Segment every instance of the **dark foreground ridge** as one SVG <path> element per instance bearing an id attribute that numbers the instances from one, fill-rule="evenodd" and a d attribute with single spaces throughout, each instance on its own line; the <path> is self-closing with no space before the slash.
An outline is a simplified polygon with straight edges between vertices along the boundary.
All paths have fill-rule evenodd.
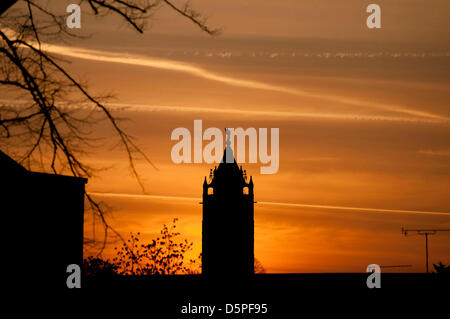
<path id="1" fill-rule="evenodd" d="M 324 311 L 332 304 L 346 305 L 350 302 L 356 306 L 358 302 L 363 305 L 379 302 L 384 306 L 391 304 L 397 307 L 407 304 L 413 298 L 424 295 L 439 295 L 449 287 L 449 277 L 436 274 L 381 274 L 381 289 L 369 289 L 365 283 L 369 274 L 363 273 L 324 273 L 320 274 L 258 274 L 248 278 L 235 278 L 225 277 L 221 279 L 209 279 L 201 275 L 148 276 L 143 277 L 85 278 L 83 291 L 87 292 L 94 291 L 96 296 L 100 291 L 122 296 L 131 292 L 147 300 L 155 313 L 164 313 L 166 318 L 209 318 L 205 315 L 186 315 L 181 312 L 185 305 L 213 305 L 222 312 L 217 311 L 212 318 L 297 318 L 302 308 L 309 307 L 313 304 L 322 304 L 325 308 L 317 310 Z M 250 304 L 260 305 L 267 304 L 268 314 L 247 314 L 225 313 L 227 303 L 229 312 L 235 305 Z"/>
<path id="2" fill-rule="evenodd" d="M 236 286 L 236 284 L 239 288 L 252 290 L 255 289 L 254 293 L 270 294 L 269 288 L 277 287 L 282 288 L 281 286 L 288 288 L 296 286 L 300 289 L 304 288 L 313 289 L 334 288 L 346 290 L 378 290 L 367 288 L 366 281 L 370 273 L 300 273 L 296 274 L 256 274 L 252 277 L 244 278 L 240 277 L 236 278 L 232 278 L 226 276 L 221 279 L 217 278 L 210 279 L 202 275 L 164 275 L 142 276 L 125 276 L 103 277 L 101 276 L 84 278 L 84 287 L 97 289 L 102 287 L 109 288 L 143 288 L 159 286 L 189 287 L 193 291 L 202 291 L 201 287 L 213 287 L 220 284 L 223 289 L 234 287 L 236 293 L 240 293 Z M 447 287 L 450 282 L 450 276 L 446 274 L 427 273 L 381 273 L 381 289 L 396 289 L 400 290 L 407 289 L 419 289 L 425 287 L 432 288 Z M 257 289 L 262 288 L 263 292 Z"/>

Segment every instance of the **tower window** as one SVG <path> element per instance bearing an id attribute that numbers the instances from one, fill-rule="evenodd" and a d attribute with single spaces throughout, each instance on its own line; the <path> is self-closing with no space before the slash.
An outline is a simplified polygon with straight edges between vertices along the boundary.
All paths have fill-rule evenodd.
<path id="1" fill-rule="evenodd" d="M 211 187 L 209 187 L 208 190 L 208 195 L 213 195 L 214 193 L 214 189 Z"/>
<path id="2" fill-rule="evenodd" d="M 244 187 L 243 189 L 243 193 L 244 195 L 248 195 L 249 193 L 249 188 L 248 187 Z"/>

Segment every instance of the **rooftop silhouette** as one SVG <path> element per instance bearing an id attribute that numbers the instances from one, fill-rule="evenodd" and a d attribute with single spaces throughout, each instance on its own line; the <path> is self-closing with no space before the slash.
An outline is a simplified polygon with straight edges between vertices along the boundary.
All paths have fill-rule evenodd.
<path id="1" fill-rule="evenodd" d="M 33 278 L 33 285 L 44 285 L 53 288 L 65 288 L 66 269 L 69 264 L 82 264 L 83 253 L 84 196 L 87 179 L 75 177 L 29 171 L 0 150 L 0 172 L 3 177 L 2 182 L 2 203 L 1 207 L 4 225 L 8 227 L 4 232 L 14 232 L 9 235 L 13 244 L 5 246 L 4 253 L 14 264 L 13 273 L 17 275 L 16 280 L 28 282 L 27 274 L 31 271 L 36 274 Z"/>

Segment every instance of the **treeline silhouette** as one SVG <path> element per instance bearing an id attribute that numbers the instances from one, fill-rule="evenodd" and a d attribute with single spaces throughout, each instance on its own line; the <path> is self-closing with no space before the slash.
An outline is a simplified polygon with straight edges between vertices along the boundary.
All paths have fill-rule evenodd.
<path id="1" fill-rule="evenodd" d="M 125 275 L 137 276 L 156 275 L 191 274 L 200 273 L 200 256 L 196 259 L 192 259 L 186 264 L 185 259 L 186 253 L 192 250 L 193 243 L 185 239 L 180 239 L 180 233 L 176 231 L 176 223 L 179 219 L 175 218 L 170 225 L 164 224 L 159 236 L 148 243 L 141 243 L 140 232 L 136 234 L 130 233 L 130 237 L 119 248 L 115 247 L 116 254 L 114 258 L 105 260 L 100 257 L 89 256 L 83 263 L 85 276 L 102 276 Z"/>
<path id="2" fill-rule="evenodd" d="M 119 247 L 114 248 L 116 255 L 111 259 L 104 259 L 98 256 L 90 256 L 83 261 L 83 265 L 84 275 L 88 277 L 136 276 L 161 275 L 188 274 L 201 274 L 201 254 L 195 259 L 190 259 L 186 262 L 186 254 L 193 249 L 193 242 L 180 238 L 181 234 L 176 230 L 178 218 L 175 218 L 170 225 L 164 224 L 159 236 L 154 239 L 149 243 L 141 243 L 140 232 L 130 234 L 129 238 Z M 266 272 L 261 262 L 255 259 L 255 273 L 264 273 Z"/>
<path id="3" fill-rule="evenodd" d="M 447 266 L 440 261 L 439 263 L 435 264 L 433 264 L 434 269 L 437 274 L 445 274 L 446 276 L 450 276 L 450 266 Z"/>

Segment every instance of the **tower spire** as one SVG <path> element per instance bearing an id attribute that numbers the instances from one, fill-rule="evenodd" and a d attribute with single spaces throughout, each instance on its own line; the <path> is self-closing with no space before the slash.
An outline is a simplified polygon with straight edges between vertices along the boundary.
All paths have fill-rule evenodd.
<path id="1" fill-rule="evenodd" d="M 226 141 L 226 147 L 224 151 L 224 156 L 222 162 L 228 163 L 232 163 L 235 162 L 234 159 L 233 151 L 231 147 L 231 133 L 229 129 L 227 128 L 225 128 L 226 136 L 227 136 Z"/>
<path id="2" fill-rule="evenodd" d="M 228 128 L 225 128 L 226 136 L 227 136 L 226 143 L 226 147 L 229 148 L 230 148 L 231 144 L 231 134 Z"/>

